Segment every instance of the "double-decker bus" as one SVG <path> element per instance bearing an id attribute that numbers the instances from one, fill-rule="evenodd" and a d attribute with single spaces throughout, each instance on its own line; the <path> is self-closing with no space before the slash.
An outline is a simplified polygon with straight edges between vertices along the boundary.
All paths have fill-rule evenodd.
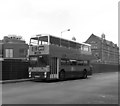
<path id="1" fill-rule="evenodd" d="M 87 78 L 88 75 L 92 75 L 92 68 L 90 64 L 90 60 L 92 59 L 91 46 L 91 45 L 83 43 L 79 43 L 74 41 L 68 40 L 50 35 L 44 35 L 40 34 L 30 38 L 29 51 L 29 77 L 31 77 L 37 79 L 48 79 L 46 80 L 56 79 L 65 80 L 63 79 L 77 77 Z"/>

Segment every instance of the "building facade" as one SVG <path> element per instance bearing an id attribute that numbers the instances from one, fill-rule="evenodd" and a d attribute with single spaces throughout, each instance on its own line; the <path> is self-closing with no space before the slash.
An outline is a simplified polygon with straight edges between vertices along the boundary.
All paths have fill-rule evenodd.
<path id="1" fill-rule="evenodd" d="M 1 53 L 3 58 L 6 59 L 19 59 L 26 58 L 26 57 L 28 53 L 27 54 L 28 50 L 28 44 L 26 44 L 24 40 L 23 41 L 20 37 L 14 36 L 12 36 L 8 37 L 10 36 L 5 36 L 4 39 L 3 38 L 1 45 L 2 43 L 1 47 L 2 49 Z"/>
<path id="2" fill-rule="evenodd" d="M 120 50 L 119 52 L 119 65 L 120 63 Z"/>
<path id="3" fill-rule="evenodd" d="M 105 34 L 102 34 L 101 37 L 95 36 L 97 35 L 92 34 L 86 41 L 85 43 L 91 44 L 91 48 L 93 55 L 97 58 L 92 62 L 97 62 L 105 64 L 118 64 L 119 62 L 119 46 L 118 48 L 117 44 L 115 44 L 111 41 L 106 40 L 105 38 Z"/>
<path id="4" fill-rule="evenodd" d="M 27 59 L 28 51 L 28 47 L 29 47 L 23 39 L 22 41 L 22 38 L 18 36 L 6 36 L 2 39 L 4 40 L 1 40 L 0 45 L 0 63 L 1 69 L 0 67 L 0 72 L 2 76 L 0 76 L 0 79 L 3 80 L 21 79 L 29 77 L 28 76 L 28 63 Z"/>

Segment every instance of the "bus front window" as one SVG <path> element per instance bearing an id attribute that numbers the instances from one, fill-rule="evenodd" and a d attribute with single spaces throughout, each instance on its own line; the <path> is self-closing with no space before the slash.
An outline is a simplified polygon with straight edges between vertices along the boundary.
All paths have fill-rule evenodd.
<path id="1" fill-rule="evenodd" d="M 49 65 L 49 61 L 48 56 L 38 56 L 36 57 L 30 57 L 30 66 L 33 67 L 47 67 L 45 66 Z"/>
<path id="2" fill-rule="evenodd" d="M 38 62 L 38 58 L 36 57 L 30 57 L 29 60 L 30 61 L 30 65 L 31 67 L 36 66 Z"/>
<path id="3" fill-rule="evenodd" d="M 42 45 L 49 44 L 48 40 L 48 36 L 39 36 L 35 37 L 32 37 L 30 40 L 30 45 Z"/>
<path id="4" fill-rule="evenodd" d="M 47 67 L 45 66 L 49 65 L 49 60 L 48 56 L 39 56 L 38 59 L 38 66 L 43 67 Z"/>

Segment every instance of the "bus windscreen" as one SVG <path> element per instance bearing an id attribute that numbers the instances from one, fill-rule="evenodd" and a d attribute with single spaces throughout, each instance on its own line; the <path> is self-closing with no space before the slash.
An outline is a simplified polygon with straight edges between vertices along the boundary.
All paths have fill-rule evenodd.
<path id="1" fill-rule="evenodd" d="M 30 44 L 33 45 L 41 45 L 48 44 L 48 36 L 42 36 L 38 37 L 34 37 L 30 39 Z"/>
<path id="2" fill-rule="evenodd" d="M 33 67 L 47 67 L 45 66 L 49 65 L 49 59 L 47 55 L 41 55 L 43 56 L 30 57 L 30 66 Z"/>

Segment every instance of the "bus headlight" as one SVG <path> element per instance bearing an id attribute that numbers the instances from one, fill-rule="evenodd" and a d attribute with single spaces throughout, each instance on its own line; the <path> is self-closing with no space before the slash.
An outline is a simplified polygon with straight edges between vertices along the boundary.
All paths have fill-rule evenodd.
<path id="1" fill-rule="evenodd" d="M 29 72 L 29 77 L 31 77 L 31 72 Z"/>
<path id="2" fill-rule="evenodd" d="M 44 72 L 44 75 L 47 75 L 47 72 Z"/>
<path id="3" fill-rule="evenodd" d="M 46 79 L 47 75 L 47 72 L 44 72 L 44 76 Z"/>

